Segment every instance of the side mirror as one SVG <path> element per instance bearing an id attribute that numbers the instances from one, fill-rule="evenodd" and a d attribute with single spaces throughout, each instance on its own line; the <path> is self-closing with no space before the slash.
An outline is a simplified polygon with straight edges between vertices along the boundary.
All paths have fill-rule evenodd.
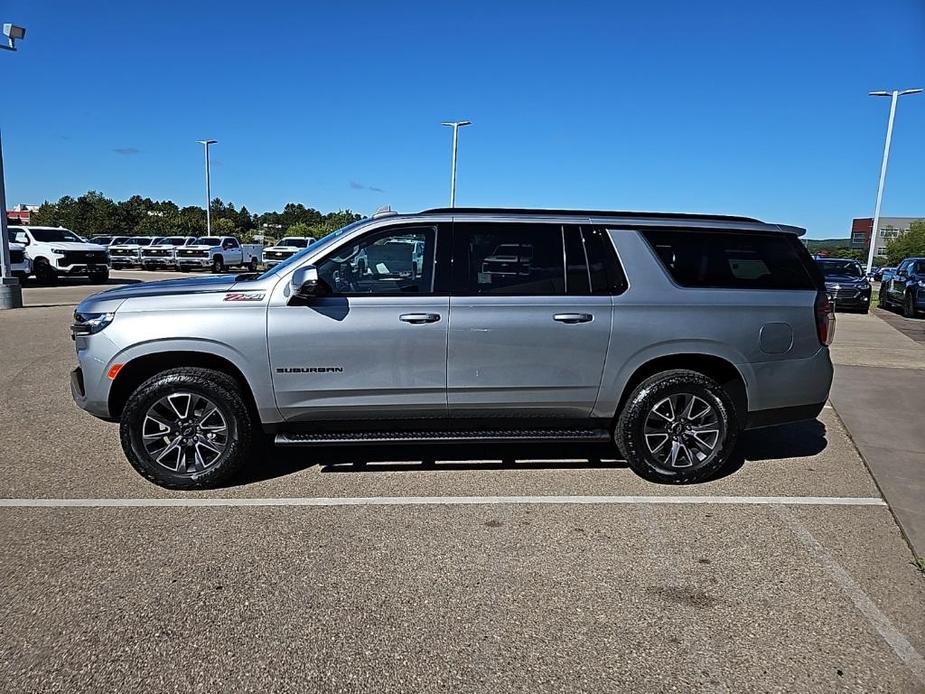
<path id="1" fill-rule="evenodd" d="M 332 293 L 330 286 L 322 279 L 320 278 L 316 266 L 308 265 L 299 268 L 293 272 L 290 281 L 290 287 L 292 298 L 303 300 L 308 300 L 328 296 Z"/>
<path id="2" fill-rule="evenodd" d="M 906 277 L 908 273 L 904 268 L 903 270 L 899 270 L 895 272 L 895 276 L 898 277 L 902 278 Z"/>

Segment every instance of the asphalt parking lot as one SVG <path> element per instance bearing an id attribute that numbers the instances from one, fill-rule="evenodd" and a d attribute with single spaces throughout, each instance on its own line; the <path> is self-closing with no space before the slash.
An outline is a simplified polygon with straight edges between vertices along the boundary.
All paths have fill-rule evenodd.
<path id="1" fill-rule="evenodd" d="M 360 691 L 614 691 L 925 691 L 925 579 L 841 421 L 828 407 L 818 421 L 746 433 L 737 470 L 719 479 L 687 488 L 644 483 L 604 449 L 496 447 L 270 452 L 235 487 L 196 493 L 166 492 L 137 476 L 120 453 L 117 427 L 94 419 L 72 405 L 67 382 L 75 358 L 67 329 L 74 304 L 91 289 L 78 281 L 66 286 L 25 288 L 26 310 L 0 312 L 0 524 L 0 686 L 3 691 Z M 113 282 L 173 276 L 169 273 L 118 273 Z"/>

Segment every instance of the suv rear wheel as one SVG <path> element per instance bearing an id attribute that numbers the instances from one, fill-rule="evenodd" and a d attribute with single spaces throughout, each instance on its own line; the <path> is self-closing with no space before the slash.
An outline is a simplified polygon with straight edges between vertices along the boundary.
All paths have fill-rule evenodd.
<path id="1" fill-rule="evenodd" d="M 226 483 L 236 475 L 246 462 L 253 446 L 252 416 L 237 382 L 225 373 L 209 369 L 185 367 L 165 371 L 150 378 L 139 386 L 128 399 L 121 417 L 120 434 L 123 450 L 134 468 L 149 480 L 163 487 L 175 489 L 194 489 L 212 487 Z"/>
<path id="2" fill-rule="evenodd" d="M 740 429 L 732 399 L 724 388 L 714 380 L 698 372 L 686 370 L 672 370 L 657 374 L 643 381 L 632 393 L 618 420 L 614 437 L 632 470 L 645 479 L 661 483 L 680 484 L 697 482 L 712 476 L 729 463 Z"/>

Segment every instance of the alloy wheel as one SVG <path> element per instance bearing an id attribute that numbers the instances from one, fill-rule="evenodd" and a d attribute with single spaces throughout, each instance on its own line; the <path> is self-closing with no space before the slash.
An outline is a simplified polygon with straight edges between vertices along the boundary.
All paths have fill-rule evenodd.
<path id="1" fill-rule="evenodd" d="M 665 469 L 693 468 L 702 467 L 712 461 L 720 449 L 725 436 L 725 427 L 717 409 L 703 398 L 689 393 L 677 393 L 660 400 L 650 409 L 644 424 L 644 438 L 649 454 Z"/>
<path id="2" fill-rule="evenodd" d="M 181 474 L 202 472 L 217 462 L 230 442 L 227 421 L 217 405 L 204 396 L 188 392 L 176 392 L 161 398 L 148 409 L 142 424 L 142 440 L 146 453 L 159 465 Z"/>

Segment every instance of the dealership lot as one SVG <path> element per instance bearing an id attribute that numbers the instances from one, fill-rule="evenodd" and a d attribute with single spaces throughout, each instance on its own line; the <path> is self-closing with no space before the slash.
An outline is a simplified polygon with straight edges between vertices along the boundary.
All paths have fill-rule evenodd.
<path id="1" fill-rule="evenodd" d="M 0 680 L 8 691 L 99 689 L 305 691 L 311 689 L 597 690 L 634 687 L 643 690 L 925 690 L 925 581 L 879 492 L 833 409 L 825 409 L 819 421 L 747 433 L 739 469 L 720 479 L 687 488 L 646 484 L 602 449 L 497 447 L 268 451 L 239 485 L 209 492 L 171 493 L 146 483 L 123 460 L 116 426 L 97 421 L 71 404 L 67 376 L 75 360 L 67 329 L 74 304 L 93 289 L 77 281 L 57 287 L 27 287 L 24 310 L 0 313 L 0 499 L 23 501 L 0 503 L 0 591 Z M 112 282 L 181 276 L 173 273 L 114 272 Z"/>

